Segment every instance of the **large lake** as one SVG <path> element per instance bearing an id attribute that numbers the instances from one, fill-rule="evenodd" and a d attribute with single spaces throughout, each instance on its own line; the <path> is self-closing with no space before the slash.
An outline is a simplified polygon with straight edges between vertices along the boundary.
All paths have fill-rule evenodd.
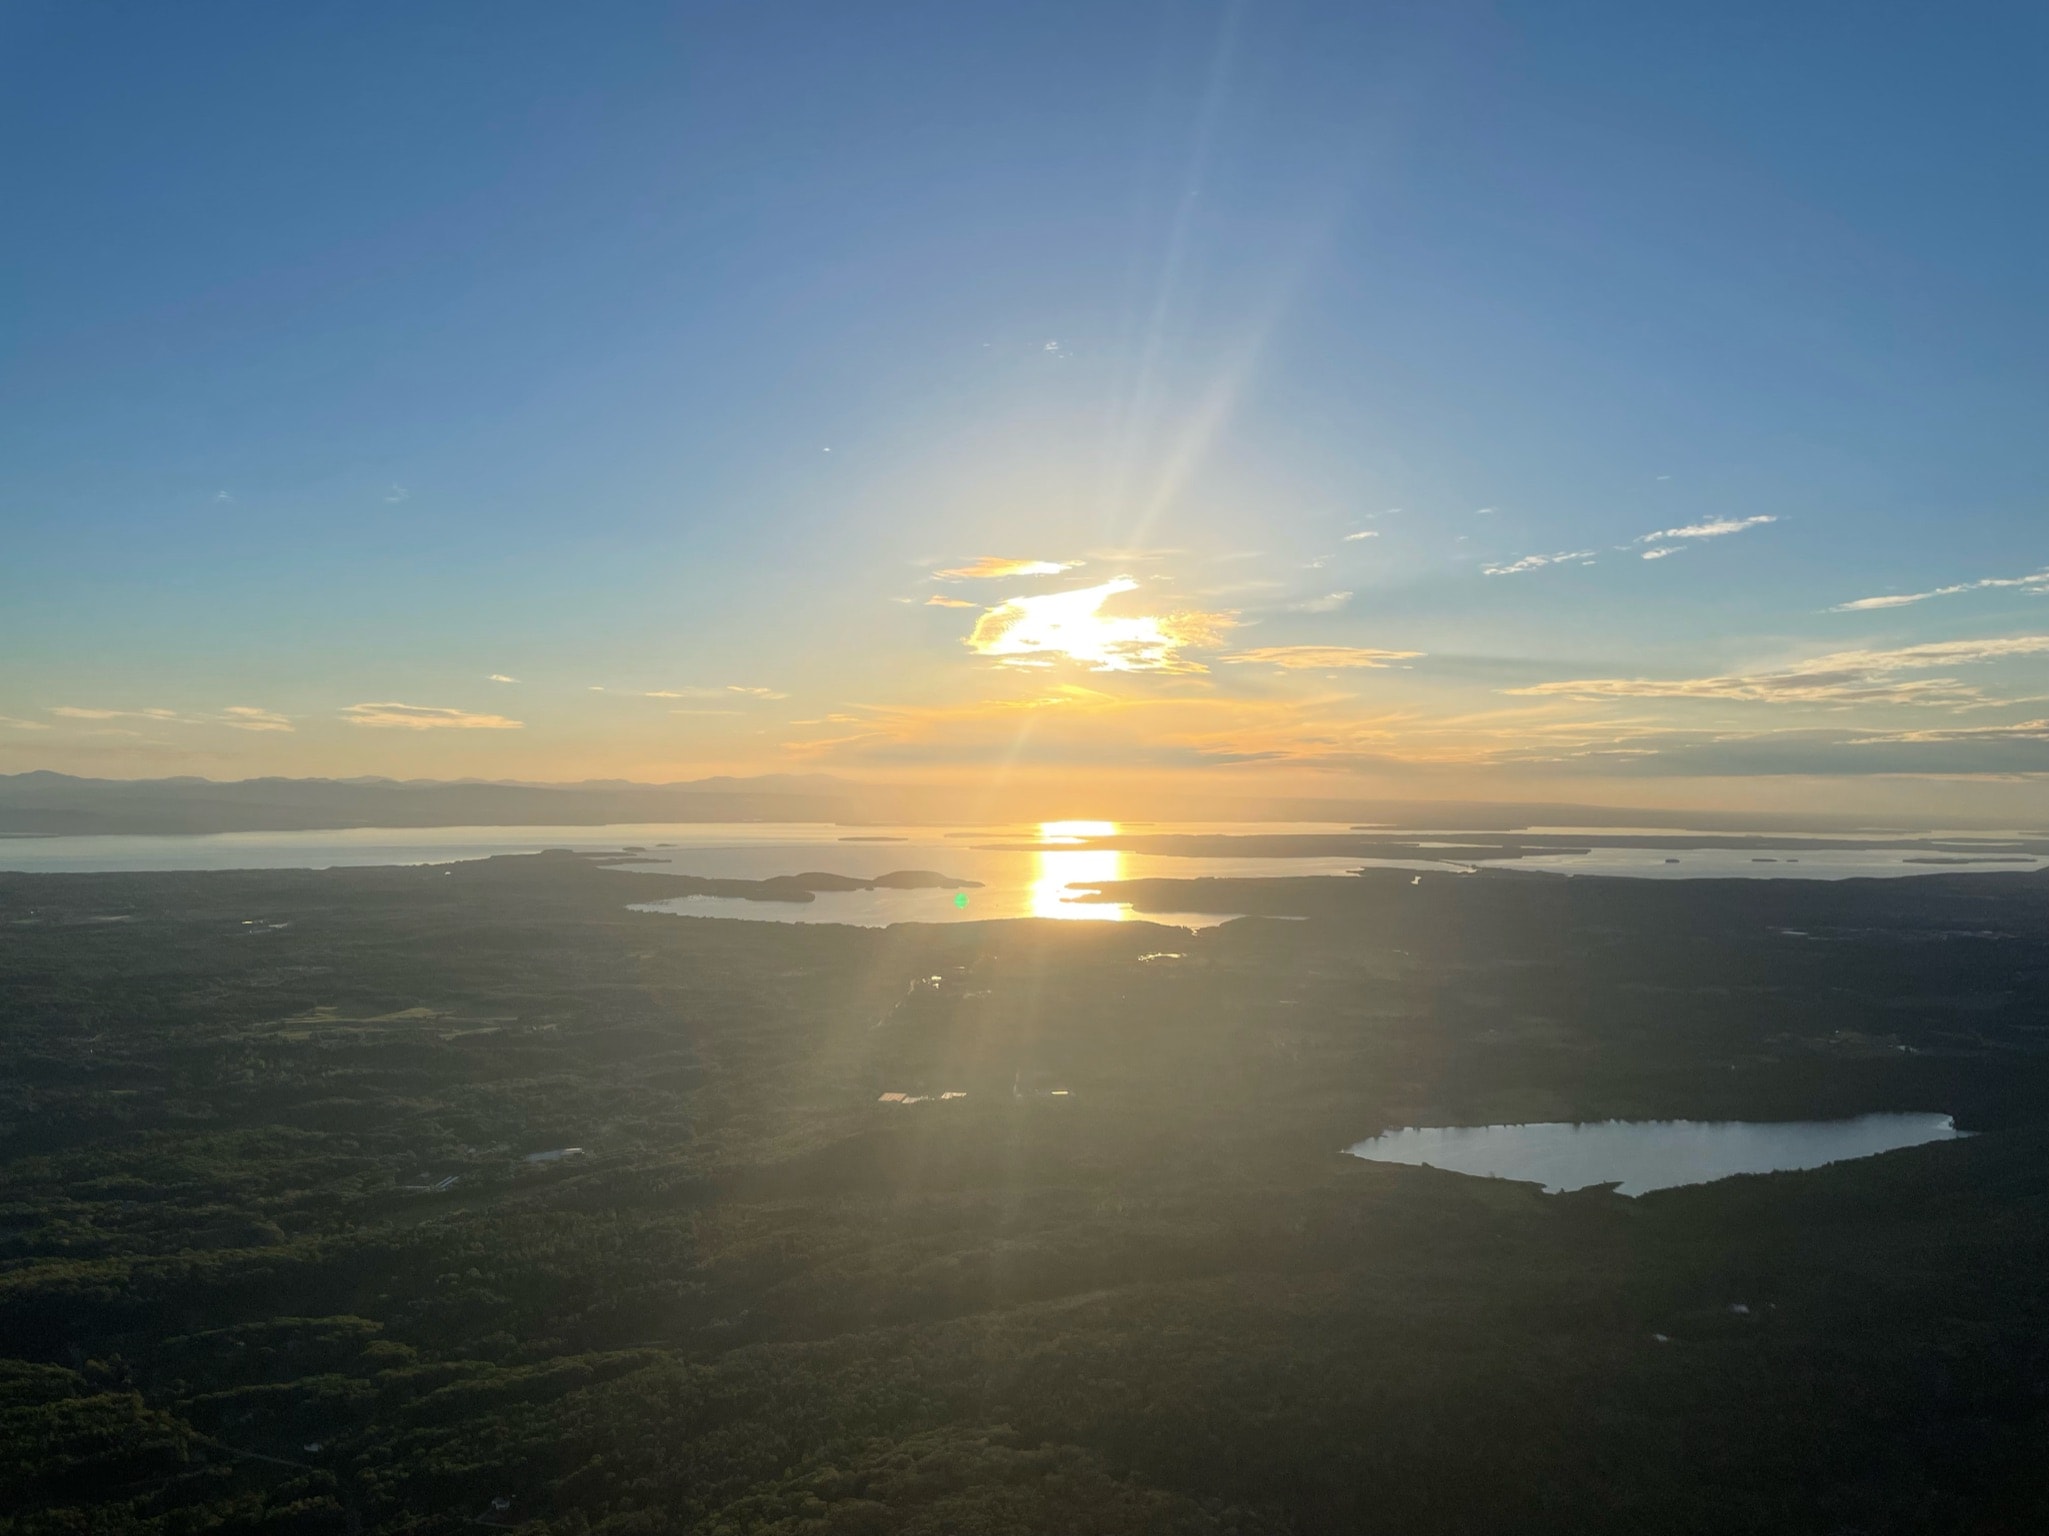
<path id="1" fill-rule="evenodd" d="M 1359 1142 L 1346 1150 L 1364 1160 L 1430 1167 L 1470 1175 L 1538 1183 L 1550 1194 L 1614 1182 L 1620 1194 L 1634 1196 L 1653 1190 L 1708 1182 L 1736 1175 L 1807 1169 L 1960 1136 L 1950 1116 L 1930 1113 L 1890 1113 L 1834 1121 L 1756 1122 L 1670 1120 L 1405 1128 Z"/>
<path id="2" fill-rule="evenodd" d="M 977 890 L 877 890 L 819 894 L 808 904 L 694 896 L 650 903 L 642 910 L 768 921 L 884 926 L 898 921 L 953 922 L 1038 916 L 1073 920 L 1120 921 L 1134 916 L 1127 906 L 1074 901 L 1075 893 L 1102 882 L 1159 877 L 1254 877 L 1346 874 L 1362 865 L 1357 857 L 1175 857 L 1058 845 L 1059 841 L 1109 829 L 1103 824 L 1043 824 L 971 828 L 843 826 L 829 824 L 697 824 L 390 829 L 155 836 L 101 836 L 0 839 L 0 869 L 49 872 L 302 868 L 442 863 L 559 848 L 603 852 L 633 849 L 631 868 L 715 878 L 760 879 L 817 870 L 863 878 L 918 868 L 981 883 Z M 1344 826 L 1263 823 L 1254 825 L 1160 825 L 1147 831 L 1334 833 Z M 1195 928 L 1225 922 L 1227 915 L 1148 913 L 1145 919 Z M 1046 841 L 1054 844 L 1024 852 L 976 845 Z"/>
<path id="3" fill-rule="evenodd" d="M 1128 907 L 1072 899 L 1094 885 L 1119 880 L 1339 876 L 1367 866 L 1457 872 L 1472 867 L 1431 861 L 1324 856 L 1192 857 L 1060 844 L 1117 830 L 1107 822 L 968 827 L 851 827 L 828 824 L 694 824 L 369 829 L 158 836 L 126 835 L 0 839 L 0 870 L 50 872 L 292 868 L 441 863 L 559 847 L 587 851 L 637 849 L 644 868 L 708 877 L 758 879 L 817 870 L 863 878 L 918 868 L 981 883 L 962 904 L 953 890 L 879 890 L 821 894 L 806 904 L 694 896 L 651 904 L 650 909 L 686 915 L 881 926 L 900 921 L 944 922 L 1032 916 L 1101 921 L 1129 920 Z M 1737 850 L 1608 849 L 1503 861 L 1496 867 L 1561 874 L 1599 874 L 1659 878 L 1830 878 L 1955 873 L 1959 868 L 1913 863 L 1914 850 L 1808 849 L 1778 858 L 1751 846 Z M 1125 831 L 1153 834 L 1345 834 L 1344 824 L 1124 824 Z M 1984 861 L 1960 867 L 2007 871 L 2038 867 L 2042 860 L 1989 848 Z M 1198 928 L 1227 920 L 1221 914 L 1148 913 L 1147 919 Z M 986 845 L 1036 843 L 1030 850 Z"/>

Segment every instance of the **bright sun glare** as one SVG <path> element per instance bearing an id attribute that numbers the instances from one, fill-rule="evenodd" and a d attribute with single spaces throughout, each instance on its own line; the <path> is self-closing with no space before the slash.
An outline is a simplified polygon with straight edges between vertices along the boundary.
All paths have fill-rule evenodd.
<path id="1" fill-rule="evenodd" d="M 1059 820 L 1039 823 L 1040 840 L 1047 842 L 1073 842 L 1085 838 L 1116 835 L 1119 826 L 1113 821 L 1079 820 Z"/>
<path id="2" fill-rule="evenodd" d="M 1140 583 L 1124 575 L 1098 585 L 1064 592 L 1010 598 L 982 614 L 966 642 L 973 651 L 1011 666 L 1045 667 L 1064 657 L 1098 672 L 1203 671 L 1201 666 L 1179 655 L 1184 648 L 1214 645 L 1230 623 L 1229 615 L 1192 612 L 1151 615 L 1109 615 L 1099 611 L 1111 598 L 1137 589 Z"/>
<path id="3" fill-rule="evenodd" d="M 1128 915 L 1125 908 L 1119 904 L 1079 902 L 1069 899 L 1071 886 L 1085 889 L 1122 878 L 1122 854 L 1120 850 L 1076 847 L 1064 849 L 1042 847 L 1036 854 L 1036 871 L 1031 890 L 1031 913 L 1035 916 L 1069 920 L 1119 921 Z M 1118 825 L 1110 821 L 1066 820 L 1040 823 L 1041 844 L 1078 843 L 1084 838 L 1114 835 Z"/>

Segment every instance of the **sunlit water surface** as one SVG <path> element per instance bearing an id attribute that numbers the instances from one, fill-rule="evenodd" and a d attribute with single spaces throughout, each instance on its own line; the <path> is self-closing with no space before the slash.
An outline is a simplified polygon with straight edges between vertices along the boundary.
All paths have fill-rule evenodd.
<path id="1" fill-rule="evenodd" d="M 1497 867 L 1570 875 L 1599 875 L 1654 879 L 1808 879 L 1887 878 L 1994 871 L 2026 872 L 2044 865 L 2039 856 L 2011 852 L 2004 846 L 1989 848 L 1975 861 L 1968 855 L 1937 855 L 1942 863 L 1915 862 L 1932 856 L 1914 849 L 1805 848 L 1796 853 L 1764 847 L 1679 849 L 1655 848 L 1597 848 L 1583 854 L 1539 855 L 1503 863 Z"/>
<path id="2" fill-rule="evenodd" d="M 1346 1150 L 1365 1160 L 1435 1168 L 1468 1175 L 1538 1183 L 1550 1194 L 1615 1182 L 1619 1194 L 1634 1196 L 1654 1190 L 1709 1182 L 1731 1176 L 1806 1169 L 1960 1136 L 1950 1116 L 1930 1113 L 1890 1113 L 1833 1121 L 1775 1122 L 1705 1121 L 1622 1121 L 1402 1128 L 1358 1143 Z"/>
<path id="3" fill-rule="evenodd" d="M 819 894 L 811 904 L 766 903 L 737 898 L 691 896 L 646 904 L 637 910 L 790 922 L 831 922 L 874 927 L 902 921 L 944 922 L 1036 917 L 1072 921 L 1148 921 L 1203 928 L 1229 920 L 1229 914 L 1156 912 L 1136 913 L 1126 904 L 1078 899 L 1107 883 L 1152 878 L 1254 878 L 1309 875 L 1345 876 L 1360 863 L 1350 858 L 1171 857 L 1073 845 L 1081 838 L 1114 834 L 1118 826 L 1105 822 L 1049 822 L 1026 828 L 937 832 L 929 828 L 903 828 L 860 834 L 895 836 L 902 841 L 783 845 L 771 855 L 760 844 L 649 850 L 678 873 L 753 878 L 817 868 L 861 877 L 905 869 L 927 869 L 981 884 L 970 890 L 886 890 Z M 1041 845 L 1028 851 L 976 845 L 1017 839 L 1022 836 Z M 1213 828 L 1160 827 L 1159 831 L 1209 831 Z M 790 857 L 800 850 L 807 862 L 792 866 Z M 1331 827 L 1291 828 L 1326 833 Z"/>
<path id="4" fill-rule="evenodd" d="M 775 823 L 365 829 L 144 836 L 0 838 L 0 869 L 45 872 L 292 868 L 444 863 L 554 848 L 607 852 L 636 847 L 645 868 L 716 878 L 759 879 L 816 870 L 861 877 L 921 868 L 981 884 L 964 894 L 945 890 L 887 890 L 819 894 L 809 903 L 775 903 L 732 898 L 689 897 L 649 904 L 647 909 L 686 915 L 881 926 L 900 921 L 946 922 L 1034 916 L 1085 921 L 1153 920 L 1195 927 L 1225 922 L 1227 914 L 1134 913 L 1124 905 L 1076 900 L 1090 888 L 1121 880 L 1340 876 L 1368 867 L 1463 873 L 1473 867 L 1424 860 L 1347 857 L 1184 857 L 1081 846 L 1080 839 L 1117 834 L 1116 822 L 1072 822 L 958 828 L 878 827 Z M 2033 868 L 2040 860 L 1937 866 L 1910 863 L 1913 851 L 1805 850 L 1794 856 L 1758 850 L 1599 849 L 1591 853 L 1499 861 L 1493 868 L 1560 874 L 1601 874 L 1659 878 L 1831 878 Z M 1120 830 L 1149 834 L 1345 834 L 1340 824 L 1124 824 Z M 1987 859 L 2012 858 L 2011 850 L 1992 847 Z M 1024 851 L 983 845 L 1037 843 Z"/>
<path id="5" fill-rule="evenodd" d="M 1135 917 L 1127 905 L 1075 900 L 1076 895 L 1104 882 L 1149 878 L 1344 876 L 1361 864 L 1357 858 L 1181 858 L 1072 846 L 1078 838 L 1116 832 L 1113 822 L 1060 822 L 979 828 L 881 827 L 771 823 L 439 828 L 0 839 L 0 869 L 48 872 L 301 868 L 436 864 L 559 848 L 595 852 L 629 850 L 630 868 L 713 878 L 756 880 L 817 870 L 862 878 L 918 868 L 981 883 L 969 890 L 881 890 L 818 894 L 808 904 L 694 896 L 644 904 L 639 910 L 766 921 L 884 926 L 900 921 L 955 922 L 1036 916 L 1081 921 L 1124 921 Z M 1146 826 L 1146 832 L 1343 832 L 1342 825 L 1261 823 L 1253 825 Z M 1225 914 L 1146 913 L 1144 919 L 1196 928 L 1226 922 Z M 1049 845 L 1022 852 L 977 846 L 1022 841 Z"/>

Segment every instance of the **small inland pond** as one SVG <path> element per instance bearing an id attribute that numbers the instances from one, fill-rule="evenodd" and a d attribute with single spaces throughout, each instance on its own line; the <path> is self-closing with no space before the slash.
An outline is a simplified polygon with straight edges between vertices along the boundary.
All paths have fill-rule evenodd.
<path id="1" fill-rule="evenodd" d="M 1949 1115 L 1930 1113 L 1882 1113 L 1834 1121 L 1766 1122 L 1666 1120 L 1403 1128 L 1359 1142 L 1345 1150 L 1365 1160 L 1435 1168 L 1470 1175 L 1539 1183 L 1550 1194 L 1613 1183 L 1623 1196 L 1748 1174 L 1801 1170 L 1961 1136 Z"/>

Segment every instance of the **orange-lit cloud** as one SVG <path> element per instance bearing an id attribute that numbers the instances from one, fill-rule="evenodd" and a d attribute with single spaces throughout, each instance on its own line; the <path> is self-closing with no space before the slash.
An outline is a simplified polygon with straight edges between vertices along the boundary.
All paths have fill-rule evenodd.
<path id="1" fill-rule="evenodd" d="M 879 706 L 832 718 L 834 724 L 850 727 L 833 736 L 785 743 L 794 756 L 850 762 L 940 764 L 999 761 L 1018 763 L 1091 763 L 1106 767 L 1201 763 L 1215 755 L 1193 744 L 1194 738 L 1213 735 L 1221 745 L 1228 733 L 1212 699 L 1124 698 L 1077 684 L 1060 684 L 1022 698 L 973 700 L 958 704 Z"/>
<path id="2" fill-rule="evenodd" d="M 523 728 L 523 722 L 492 714 L 474 713 L 452 708 L 421 706 L 392 702 L 357 703 L 342 710 L 342 717 L 352 724 L 365 727 L 403 729 L 419 731 L 432 729 L 501 730 Z"/>
<path id="3" fill-rule="evenodd" d="M 1216 646 L 1233 621 L 1229 614 L 1185 612 L 1150 615 L 1107 615 L 1100 611 L 1111 598 L 1138 589 L 1137 581 L 1121 576 L 1096 586 L 1036 596 L 1013 597 L 983 613 L 966 642 L 971 650 L 1010 666 L 1045 667 L 1064 659 L 1081 664 L 1096 672 L 1200 672 L 1207 669 L 1181 653 L 1187 650 Z"/>
<path id="4" fill-rule="evenodd" d="M 1556 706 L 1498 710 L 1481 717 L 1433 720 L 1411 711 L 1361 712 L 1355 701 L 1339 695 L 1244 700 L 1213 693 L 1159 693 L 1130 698 L 1066 684 L 1020 699 L 981 699 L 961 704 L 871 707 L 834 735 L 785 742 L 786 751 L 805 760 L 880 767 L 1086 767 L 1105 770 L 1272 764 L 1316 769 L 1465 767 L 1484 768 L 1559 733 L 1566 750 L 1627 734 L 1628 722 L 1564 729 L 1548 719 Z"/>
<path id="5" fill-rule="evenodd" d="M 934 571 L 934 580 L 996 579 L 1043 575 L 1056 575 L 1074 567 L 1080 562 L 1055 562 L 1043 560 L 1017 559 L 989 556 L 980 558 L 964 566 Z"/>
<path id="6" fill-rule="evenodd" d="M 944 595 L 935 594 L 926 599 L 926 605 L 948 608 L 974 608 L 980 605 L 971 601 Z"/>
<path id="7" fill-rule="evenodd" d="M 1251 698 L 1199 685 L 1121 693 L 1069 684 L 1034 689 L 1030 696 L 937 704 L 866 706 L 813 723 L 818 735 L 783 742 L 789 755 L 812 763 L 885 772 L 973 772 L 996 784 L 1052 772 L 1069 785 L 1083 776 L 1230 769 L 1256 774 L 1296 772 L 1386 775 L 1429 783 L 1437 794 L 1452 782 L 1480 791 L 1530 774 L 1648 778 L 1731 774 L 2041 773 L 2049 769 L 2049 723 L 2038 719 L 1981 727 L 1944 724 L 1908 732 L 1829 727 L 1754 732 L 1684 729 L 1662 713 L 1615 714 L 1616 695 L 1597 687 L 1587 692 L 1607 709 L 1591 717 L 1578 700 L 1556 693 L 1474 711 L 1442 713 L 1412 704 L 1373 710 L 1340 689 Z M 1926 651 L 1883 654 L 1879 666 L 1926 664 Z M 1995 654 L 2030 654 L 2034 637 L 2022 637 L 2018 647 Z M 1983 641 L 1967 653 L 1987 660 Z M 1816 683 L 1811 673 L 1792 695 Z"/>

